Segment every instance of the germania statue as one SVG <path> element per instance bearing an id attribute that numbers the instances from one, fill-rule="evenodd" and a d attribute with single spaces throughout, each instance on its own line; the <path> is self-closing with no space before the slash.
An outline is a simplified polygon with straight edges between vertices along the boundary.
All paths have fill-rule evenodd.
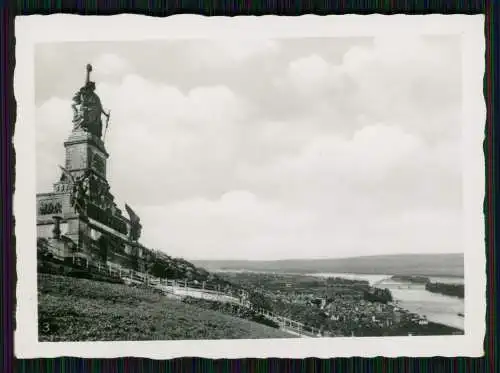
<path id="1" fill-rule="evenodd" d="M 72 106 L 73 110 L 73 131 L 82 130 L 91 133 L 101 139 L 103 132 L 102 114 L 106 117 L 106 128 L 109 121 L 110 113 L 106 113 L 103 109 L 100 99 L 95 92 L 95 82 L 90 81 L 90 72 L 92 71 L 92 67 L 89 63 L 86 67 L 86 71 L 87 71 L 85 84 L 73 97 L 73 102 Z"/>

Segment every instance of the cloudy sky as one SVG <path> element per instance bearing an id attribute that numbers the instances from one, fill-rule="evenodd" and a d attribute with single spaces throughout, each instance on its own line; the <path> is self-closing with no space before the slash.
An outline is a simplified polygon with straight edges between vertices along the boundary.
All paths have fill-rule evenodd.
<path id="1" fill-rule="evenodd" d="M 71 96 L 84 83 L 86 63 L 92 62 L 98 92 L 106 109 L 111 109 L 110 128 L 105 142 L 109 153 L 108 179 L 119 204 L 129 203 L 142 218 L 144 244 L 187 259 L 265 259 L 339 257 L 396 253 L 432 253 L 463 252 L 459 232 L 461 228 L 461 73 L 459 40 L 452 37 L 428 37 L 402 41 L 389 38 L 335 38 L 225 41 L 215 40 L 41 44 L 36 51 L 37 190 L 49 191 L 59 175 L 57 165 L 65 163 L 63 143 L 71 131 Z"/>

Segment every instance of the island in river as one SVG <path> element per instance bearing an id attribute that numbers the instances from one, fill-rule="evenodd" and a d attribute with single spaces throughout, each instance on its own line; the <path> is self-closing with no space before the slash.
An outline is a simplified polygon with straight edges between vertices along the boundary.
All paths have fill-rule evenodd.
<path id="1" fill-rule="evenodd" d="M 435 282 L 428 282 L 425 286 L 426 290 L 433 293 L 437 293 L 445 295 L 459 298 L 464 299 L 464 293 L 465 289 L 463 284 L 450 284 Z"/>
<path id="2" fill-rule="evenodd" d="M 340 276 L 330 276 L 326 277 L 296 274 L 245 272 L 244 271 L 225 271 L 219 274 L 224 279 L 240 286 L 249 292 L 251 302 L 259 307 L 292 319 L 318 331 L 323 336 L 360 336 L 446 335 L 463 334 L 463 330 L 452 325 L 448 325 L 429 319 L 424 315 L 407 308 L 393 297 L 390 289 L 371 285 L 369 281 L 358 279 L 347 279 Z M 421 289 L 424 285 L 418 285 Z"/>
<path id="3" fill-rule="evenodd" d="M 390 278 L 395 281 L 412 283 L 419 284 L 426 284 L 430 282 L 430 280 L 428 277 L 418 276 L 399 275 L 395 275 Z"/>
<path id="4" fill-rule="evenodd" d="M 242 274 L 265 274 L 278 277 L 292 273 L 296 276 L 300 274 L 324 279 L 330 277 L 342 278 L 352 280 L 365 280 L 369 286 L 383 289 L 389 288 L 395 302 L 411 313 L 415 313 L 427 317 L 429 323 L 444 324 L 454 328 L 464 330 L 464 299 L 440 293 L 440 287 L 431 287 L 426 291 L 426 284 L 430 282 L 435 283 L 458 284 L 463 287 L 464 281 L 464 259 L 463 254 L 418 254 L 414 255 L 385 255 L 353 258 L 325 259 L 307 259 L 264 261 L 223 261 L 211 260 L 194 262 L 199 266 L 209 268 L 218 273 L 238 272 Z M 418 278 L 424 277 L 430 281 L 420 282 L 396 281 L 390 278 L 394 275 Z M 287 290 L 291 290 L 297 285 L 292 282 Z M 270 285 L 259 276 L 263 281 L 260 285 Z M 364 299 L 370 298 L 368 293 Z"/>
<path id="5" fill-rule="evenodd" d="M 457 297 L 463 299 L 464 297 L 464 284 L 455 283 L 455 284 L 446 283 L 438 282 L 433 282 L 427 277 L 420 276 L 416 276 L 394 275 L 390 279 L 399 282 L 406 282 L 412 284 L 421 284 L 425 285 L 425 290 L 430 291 L 428 292 L 436 293 L 448 296 Z"/>

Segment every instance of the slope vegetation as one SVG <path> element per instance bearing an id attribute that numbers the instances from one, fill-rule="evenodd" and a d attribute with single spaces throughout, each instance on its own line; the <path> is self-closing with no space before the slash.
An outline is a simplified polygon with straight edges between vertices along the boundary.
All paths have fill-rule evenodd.
<path id="1" fill-rule="evenodd" d="M 210 310 L 206 310 L 171 299 L 150 289 L 129 287 L 125 285 L 100 282 L 63 276 L 40 274 L 38 278 L 39 316 L 39 341 L 66 341 L 175 340 L 183 339 L 282 338 L 292 336 L 277 329 Z"/>

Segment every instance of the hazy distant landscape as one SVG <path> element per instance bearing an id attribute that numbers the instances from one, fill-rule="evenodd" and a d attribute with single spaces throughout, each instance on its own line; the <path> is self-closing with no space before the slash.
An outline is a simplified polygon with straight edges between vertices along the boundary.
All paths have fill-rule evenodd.
<path id="1" fill-rule="evenodd" d="M 316 273 L 323 272 L 346 273 L 375 274 L 408 275 L 437 276 L 464 277 L 464 254 L 409 254 L 407 255 L 387 255 L 332 259 L 299 259 L 268 261 L 230 260 L 192 260 L 194 264 L 212 271 L 223 270 L 244 270 L 282 273 L 286 272 L 299 273 Z"/>

